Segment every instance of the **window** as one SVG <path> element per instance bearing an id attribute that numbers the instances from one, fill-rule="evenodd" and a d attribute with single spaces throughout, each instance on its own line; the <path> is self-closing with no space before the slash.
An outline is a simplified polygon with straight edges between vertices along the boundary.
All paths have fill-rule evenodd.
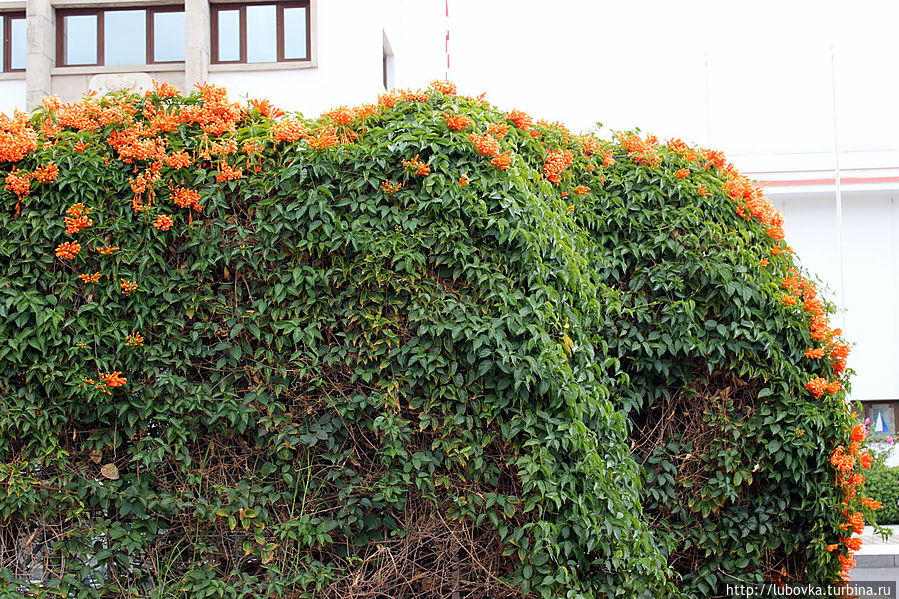
<path id="1" fill-rule="evenodd" d="M 7 72 L 24 71 L 26 67 L 27 52 L 26 29 L 25 13 L 0 13 L 0 34 L 2 34 L 2 44 L 0 44 L 0 72 Z"/>
<path id="2" fill-rule="evenodd" d="M 212 4 L 211 25 L 212 63 L 267 63 L 311 60 L 309 1 L 272 3 Z"/>
<path id="3" fill-rule="evenodd" d="M 182 6 L 144 8 L 57 10 L 57 64 L 61 66 L 120 66 L 178 62 L 185 61 L 185 14 Z"/>
<path id="4" fill-rule="evenodd" d="M 894 401 L 864 401 L 863 404 L 865 418 L 868 422 L 867 426 L 872 435 L 876 435 L 883 438 L 890 436 L 896 435 L 897 414 L 896 409 L 898 404 Z"/>

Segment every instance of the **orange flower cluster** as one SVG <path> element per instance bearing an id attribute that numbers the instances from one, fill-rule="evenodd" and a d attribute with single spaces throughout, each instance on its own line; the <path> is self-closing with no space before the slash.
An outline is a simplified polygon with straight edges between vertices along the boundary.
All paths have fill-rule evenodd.
<path id="1" fill-rule="evenodd" d="M 98 376 L 108 387 L 113 388 L 122 386 L 127 383 L 127 378 L 121 376 L 121 371 L 116 371 L 111 373 L 99 373 Z"/>
<path id="2" fill-rule="evenodd" d="M 703 148 L 700 151 L 702 158 L 706 161 L 703 166 L 703 170 L 707 170 L 713 166 L 717 167 L 720 170 L 724 170 L 727 163 L 723 152 Z"/>
<path id="3" fill-rule="evenodd" d="M 129 347 L 134 347 L 143 346 L 144 339 L 139 332 L 134 332 L 125 337 L 125 345 Z"/>
<path id="4" fill-rule="evenodd" d="M 380 187 L 381 191 L 386 194 L 391 195 L 397 192 L 401 189 L 402 185 L 401 183 L 392 183 L 388 180 L 386 180 L 381 183 Z"/>
<path id="5" fill-rule="evenodd" d="M 603 150 L 601 141 L 594 136 L 589 134 L 585 134 L 577 137 L 577 139 L 580 142 L 581 148 L 585 156 L 589 157 L 595 154 L 602 152 Z"/>
<path id="6" fill-rule="evenodd" d="M 191 157 L 183 150 L 179 152 L 165 157 L 165 161 L 168 166 L 176 169 L 189 167 L 192 162 Z"/>
<path id="7" fill-rule="evenodd" d="M 168 81 L 159 82 L 154 79 L 151 80 L 154 87 L 154 93 L 161 98 L 166 98 L 173 97 L 179 93 L 179 90 L 167 82 Z M 148 90 L 147 95 L 151 94 Z"/>
<path id="8" fill-rule="evenodd" d="M 161 160 L 165 158 L 165 141 L 155 136 L 157 132 L 142 123 L 138 123 L 121 131 L 112 131 L 107 138 L 107 143 L 116 150 L 120 159 L 127 163 L 131 163 L 135 160 Z"/>
<path id="9" fill-rule="evenodd" d="M 408 173 L 423 176 L 427 176 L 430 172 L 430 166 L 426 163 L 419 162 L 419 157 L 417 154 L 414 159 L 410 161 L 404 160 L 402 163 Z"/>
<path id="10" fill-rule="evenodd" d="M 675 174 L 677 178 L 682 179 L 686 178 L 690 174 L 690 170 L 686 168 L 683 168 L 676 171 Z"/>
<path id="11" fill-rule="evenodd" d="M 342 106 L 331 110 L 322 114 L 323 117 L 329 119 L 336 126 L 347 126 L 355 120 L 356 116 L 355 110 Z"/>
<path id="12" fill-rule="evenodd" d="M 508 130 L 508 125 L 504 123 L 492 123 L 488 129 L 487 135 L 491 135 L 498 140 L 503 138 L 507 134 Z"/>
<path id="13" fill-rule="evenodd" d="M 699 196 L 711 196 L 711 192 L 708 191 L 705 185 L 706 184 L 701 184 L 697 192 Z"/>
<path id="14" fill-rule="evenodd" d="M 332 125 L 329 125 L 321 130 L 316 136 L 307 138 L 307 145 L 313 150 L 320 150 L 332 147 L 338 145 L 340 142 L 336 130 Z"/>
<path id="15" fill-rule="evenodd" d="M 680 156 L 685 160 L 689 162 L 694 162 L 697 158 L 697 152 L 680 139 L 672 139 L 667 142 L 668 148 Z"/>
<path id="16" fill-rule="evenodd" d="M 77 241 L 70 242 L 65 242 L 59 245 L 55 250 L 55 255 L 61 259 L 73 259 L 79 254 L 81 247 Z"/>
<path id="17" fill-rule="evenodd" d="M 55 181 L 58 175 L 58 167 L 52 162 L 42 165 L 31 173 L 34 179 L 35 179 L 41 183 L 47 184 Z"/>
<path id="18" fill-rule="evenodd" d="M 769 265 L 770 263 L 769 259 L 767 258 L 762 258 L 764 259 L 760 260 L 759 264 L 761 267 L 765 267 Z"/>
<path id="19" fill-rule="evenodd" d="M 182 107 L 178 116 L 183 123 L 198 124 L 205 133 L 219 137 L 228 132 L 234 132 L 236 124 L 242 120 L 243 111 L 239 104 L 228 102 L 225 89 L 214 85 L 202 83 L 195 86 L 200 90 L 203 102 L 199 104 Z"/>
<path id="20" fill-rule="evenodd" d="M 174 187 L 169 197 L 178 206 L 182 208 L 190 207 L 197 211 L 202 211 L 202 206 L 200 203 L 200 194 L 195 190 L 179 187 Z"/>
<path id="21" fill-rule="evenodd" d="M 512 161 L 512 157 L 508 151 L 500 154 L 491 159 L 491 163 L 499 169 L 502 170 L 508 170 Z"/>
<path id="22" fill-rule="evenodd" d="M 82 230 L 91 226 L 93 222 L 87 215 L 93 208 L 85 208 L 83 204 L 77 203 L 70 207 L 66 212 L 68 216 L 63 219 L 66 226 L 66 234 L 71 235 L 76 234 Z"/>
<path id="23" fill-rule="evenodd" d="M 30 125 L 28 121 L 28 115 L 16 110 L 12 118 L 0 113 L 0 162 L 18 162 L 37 147 L 37 133 Z"/>
<path id="24" fill-rule="evenodd" d="M 465 185 L 469 184 L 470 180 L 466 173 L 462 175 L 459 180 L 459 185 L 460 187 L 464 187 Z"/>
<path id="25" fill-rule="evenodd" d="M 544 177 L 552 183 L 557 184 L 561 182 L 561 173 L 570 166 L 573 160 L 573 153 L 569 150 L 561 150 L 557 151 L 552 151 L 548 152 L 546 161 L 543 167 Z"/>
<path id="26" fill-rule="evenodd" d="M 644 140 L 637 134 L 626 135 L 622 132 L 617 132 L 616 138 L 620 145 L 627 151 L 628 155 L 635 163 L 653 167 L 657 166 L 661 161 L 661 157 L 656 153 L 657 138 L 650 135 Z"/>
<path id="27" fill-rule="evenodd" d="M 78 277 L 80 279 L 85 283 L 98 283 L 101 275 L 100 271 L 92 274 L 79 274 Z"/>
<path id="28" fill-rule="evenodd" d="M 455 131 L 466 129 L 471 123 L 471 118 L 465 115 L 459 115 L 451 116 L 444 112 L 440 113 L 446 120 L 448 128 Z"/>
<path id="29" fill-rule="evenodd" d="M 429 89 L 442 93 L 445 95 L 457 95 L 457 89 L 455 84 L 449 81 L 445 81 L 433 80 L 429 85 Z"/>
<path id="30" fill-rule="evenodd" d="M 154 221 L 153 225 L 157 230 L 164 231 L 168 230 L 173 224 L 173 220 L 171 216 L 165 215 L 158 215 Z"/>
<path id="31" fill-rule="evenodd" d="M 95 248 L 97 252 L 103 255 L 110 255 L 120 249 L 118 246 L 106 246 L 102 247 Z"/>
<path id="32" fill-rule="evenodd" d="M 282 110 L 276 107 L 267 99 L 250 99 L 249 104 L 264 116 L 273 119 L 279 118 L 285 114 Z"/>
<path id="33" fill-rule="evenodd" d="M 216 181 L 221 182 L 234 180 L 238 180 L 242 178 L 243 168 L 235 168 L 224 162 L 220 167 L 219 171 L 216 175 Z"/>
<path id="34" fill-rule="evenodd" d="M 20 171 L 14 170 L 7 175 L 6 180 L 5 189 L 9 190 L 17 194 L 20 200 L 29 193 L 31 181 L 32 173 L 27 171 Z"/>
<path id="35" fill-rule="evenodd" d="M 500 155 L 501 147 L 499 141 L 489 134 L 481 136 L 474 134 L 470 134 L 469 139 L 475 146 L 476 150 L 482 155 L 494 157 Z"/>
<path id="36" fill-rule="evenodd" d="M 824 357 L 825 353 L 824 348 L 813 348 L 807 350 L 804 355 L 809 358 L 814 359 L 819 359 Z"/>
<path id="37" fill-rule="evenodd" d="M 272 125 L 271 132 L 275 142 L 284 141 L 291 143 L 308 136 L 305 126 L 299 120 L 289 119 L 284 119 Z"/>
<path id="38" fill-rule="evenodd" d="M 138 284 L 135 282 L 130 282 L 125 279 L 120 279 L 121 287 L 121 292 L 125 295 L 129 295 L 137 290 Z"/>
<path id="39" fill-rule="evenodd" d="M 611 149 L 603 151 L 603 162 L 602 166 L 605 167 L 611 166 L 615 164 L 615 159 L 613 153 Z"/>
<path id="40" fill-rule="evenodd" d="M 580 195 L 586 195 L 589 190 L 592 189 L 588 186 L 582 185 L 576 186 L 573 190 L 575 194 Z"/>
<path id="41" fill-rule="evenodd" d="M 375 114 L 379 113 L 379 106 L 372 104 L 364 104 L 359 106 L 354 109 L 356 114 L 357 118 L 364 119 Z"/>
<path id="42" fill-rule="evenodd" d="M 506 113 L 506 118 L 514 123 L 516 127 L 522 130 L 529 130 L 533 125 L 533 119 L 527 113 L 517 110 L 513 110 Z"/>

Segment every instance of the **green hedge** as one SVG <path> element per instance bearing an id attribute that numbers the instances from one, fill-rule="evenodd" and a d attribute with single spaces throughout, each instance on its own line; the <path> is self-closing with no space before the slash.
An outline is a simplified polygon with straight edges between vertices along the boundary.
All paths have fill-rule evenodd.
<path id="1" fill-rule="evenodd" d="M 239 107 L 210 85 L 185 98 L 163 87 L 145 96 L 116 95 L 63 107 L 51 100 L 31 117 L 0 119 L 0 158 L 8 176 L 0 201 L 0 518 L 4 538 L 0 576 L 13 592 L 72 597 L 450 596 L 629 597 L 718 597 L 728 582 L 772 579 L 828 582 L 838 575 L 846 547 L 830 552 L 850 514 L 871 512 L 844 494 L 859 445 L 837 486 L 830 450 L 849 443 L 851 419 L 835 372 L 845 368 L 845 352 L 783 242 L 776 213 L 717 153 L 627 133 L 606 141 L 498 109 L 440 84 L 430 91 L 387 94 L 376 106 L 334 110 L 314 122 L 280 115 L 265 102 Z"/>
<path id="2" fill-rule="evenodd" d="M 875 464 L 866 474 L 865 491 L 871 498 L 882 503 L 884 509 L 877 512 L 877 522 L 884 525 L 893 524 L 899 524 L 899 468 L 886 466 L 882 464 Z"/>

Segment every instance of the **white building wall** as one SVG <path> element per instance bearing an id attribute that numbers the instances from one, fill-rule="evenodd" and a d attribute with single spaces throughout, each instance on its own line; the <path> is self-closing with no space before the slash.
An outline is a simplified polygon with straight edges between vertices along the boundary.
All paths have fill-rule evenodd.
<path id="1" fill-rule="evenodd" d="M 223 65 L 210 65 L 209 82 L 226 87 L 233 101 L 245 96 L 252 98 L 267 98 L 280 108 L 287 110 L 299 110 L 309 117 L 317 116 L 322 112 L 340 105 L 354 105 L 376 102 L 378 93 L 384 93 L 382 64 L 385 17 L 379 3 L 362 0 L 328 0 L 317 3 L 317 65 L 312 68 L 262 71 L 232 70 Z"/>
<path id="2" fill-rule="evenodd" d="M 848 366 L 856 371 L 852 384 L 851 399 L 858 400 L 899 398 L 899 244 L 897 240 L 899 220 L 898 192 L 884 190 L 842 193 L 843 219 L 843 245 L 842 278 L 845 283 L 845 314 L 839 313 L 832 318 L 832 327 L 844 327 L 845 338 L 854 345 Z M 821 295 L 840 305 L 841 265 L 834 192 L 776 194 L 769 190 L 768 196 L 784 214 L 786 239 L 796 252 L 804 268 L 821 278 Z"/>
<path id="3" fill-rule="evenodd" d="M 20 79 L 0 80 L 0 113 L 5 114 L 12 115 L 15 109 L 21 110 L 25 109 L 26 86 L 24 78 Z"/>

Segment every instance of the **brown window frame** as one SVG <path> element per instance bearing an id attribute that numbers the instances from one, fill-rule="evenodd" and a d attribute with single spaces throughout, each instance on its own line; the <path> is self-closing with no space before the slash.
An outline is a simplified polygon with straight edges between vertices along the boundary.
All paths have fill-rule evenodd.
<path id="1" fill-rule="evenodd" d="M 118 65 L 122 66 L 133 66 L 163 64 L 182 64 L 186 61 L 156 61 L 154 55 L 154 17 L 155 13 L 178 12 L 185 12 L 184 5 L 177 5 L 154 6 L 143 7 L 139 6 L 113 6 L 101 8 L 91 8 L 57 9 L 56 14 L 57 19 L 56 28 L 56 43 L 57 51 L 56 62 L 57 66 L 70 67 L 80 67 L 105 66 L 105 45 L 104 16 L 106 12 L 143 10 L 146 14 L 146 62 L 133 65 Z M 97 63 L 71 65 L 65 63 L 64 19 L 69 16 L 87 16 L 93 15 L 97 17 Z"/>
<path id="2" fill-rule="evenodd" d="M 224 65 L 237 64 L 272 64 L 270 63 L 247 63 L 247 32 L 246 7 L 253 5 L 276 6 L 276 63 L 290 62 L 305 63 L 311 62 L 312 44 L 311 38 L 312 32 L 310 0 L 265 1 L 255 2 L 219 2 L 210 4 L 211 38 L 211 63 Z M 302 58 L 284 58 L 284 8 L 304 8 L 306 12 L 306 56 Z M 239 60 L 219 61 L 219 41 L 218 12 L 238 9 L 240 22 L 239 27 Z"/>
<path id="3" fill-rule="evenodd" d="M 25 72 L 25 68 L 14 69 L 11 67 L 12 61 L 12 37 L 11 20 L 18 19 L 26 19 L 26 12 L 2 12 L 0 14 L 3 18 L 1 36 L 2 34 L 3 54 L 3 59 L 0 65 L 0 72 L 9 73 Z"/>

